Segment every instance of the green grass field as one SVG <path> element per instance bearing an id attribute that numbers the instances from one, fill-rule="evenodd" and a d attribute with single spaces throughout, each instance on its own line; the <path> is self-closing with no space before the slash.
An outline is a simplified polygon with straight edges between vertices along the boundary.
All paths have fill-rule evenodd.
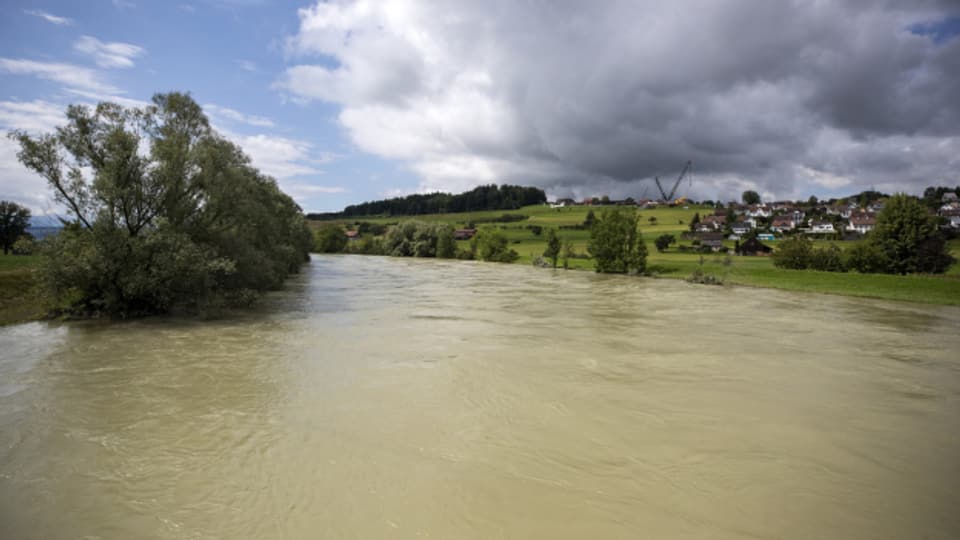
<path id="1" fill-rule="evenodd" d="M 38 256 L 30 256 L 0 255 L 0 325 L 39 319 L 43 314 L 43 310 L 36 292 L 36 283 L 35 270 L 40 261 Z"/>
<path id="2" fill-rule="evenodd" d="M 749 286 L 946 305 L 960 305 L 960 264 L 954 265 L 945 276 L 902 276 L 786 270 L 775 268 L 768 257 L 731 257 L 729 266 L 722 264 L 726 256 L 709 254 L 703 256 L 703 271 L 723 278 L 725 284 Z M 555 209 L 540 204 L 511 211 L 490 211 L 454 214 L 440 214 L 398 218 L 354 218 L 334 222 L 345 225 L 360 221 L 388 224 L 414 219 L 422 221 L 449 223 L 458 228 L 474 221 L 495 218 L 505 213 L 526 215 L 529 219 L 510 223 L 483 224 L 479 226 L 499 228 L 511 241 L 511 246 L 520 256 L 516 264 L 530 264 L 546 247 L 545 232 L 537 236 L 527 226 L 557 227 L 582 223 L 590 209 L 599 214 L 603 208 L 579 206 Z M 648 247 L 648 267 L 654 275 L 664 278 L 687 279 L 701 264 L 701 254 L 677 252 L 677 243 L 664 253 L 657 252 L 652 242 L 661 234 L 673 234 L 679 239 L 696 212 L 702 217 L 713 213 L 713 208 L 691 206 L 640 210 L 641 229 Z M 587 230 L 558 230 L 558 235 L 564 240 L 572 241 L 578 253 L 585 253 L 589 235 Z M 572 259 L 570 265 L 572 269 L 593 270 L 593 262 L 587 259 Z M 960 238 L 950 242 L 951 253 L 960 259 Z M 855 242 L 835 242 L 843 250 L 849 249 Z M 816 247 L 830 245 L 829 241 L 817 240 Z M 690 241 L 680 241 L 679 245 L 690 245 Z M 311 222 L 316 227 L 325 222 Z M 733 248 L 733 242 L 727 241 L 727 246 Z M 766 244 L 776 247 L 776 241 Z"/>

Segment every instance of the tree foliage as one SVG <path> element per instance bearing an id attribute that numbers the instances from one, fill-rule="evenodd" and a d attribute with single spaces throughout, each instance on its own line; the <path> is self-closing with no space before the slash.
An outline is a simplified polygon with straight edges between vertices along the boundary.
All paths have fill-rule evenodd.
<path id="1" fill-rule="evenodd" d="M 760 204 L 761 200 L 760 195 L 755 191 L 751 190 L 747 190 L 742 193 L 742 199 L 743 203 L 749 205 L 753 205 Z"/>
<path id="2" fill-rule="evenodd" d="M 507 263 L 515 261 L 518 257 L 517 252 L 508 248 L 508 239 L 503 233 L 494 229 L 481 229 L 476 235 L 473 240 L 476 255 L 481 261 L 496 262 L 503 262 Z"/>
<path id="3" fill-rule="evenodd" d="M 9 134 L 21 145 L 18 157 L 23 164 L 46 179 L 57 201 L 64 205 L 72 222 L 48 244 L 42 278 L 55 306 L 67 312 L 127 316 L 224 303 L 242 303 L 256 297 L 257 292 L 276 288 L 307 259 L 313 240 L 299 207 L 279 190 L 274 180 L 258 172 L 239 148 L 213 131 L 200 107 L 185 93 L 156 94 L 148 107 L 126 108 L 107 102 L 94 107 L 69 106 L 66 124 L 54 133 L 35 137 L 21 131 Z"/>
<path id="4" fill-rule="evenodd" d="M 591 228 L 588 249 L 595 262 L 595 271 L 603 273 L 643 273 L 646 268 L 647 249 L 638 227 L 639 217 L 634 210 L 623 210 L 616 208 L 605 209 Z"/>
<path id="5" fill-rule="evenodd" d="M 547 235 L 547 246 L 543 254 L 543 256 L 550 260 L 553 268 L 556 268 L 561 249 L 561 241 L 553 228 L 549 228 Z"/>
<path id="6" fill-rule="evenodd" d="M 415 221 L 408 221 L 389 228 L 383 240 L 383 248 L 384 254 L 394 256 L 429 257 L 438 257 L 449 258 L 456 255 L 456 247 L 453 238 L 453 229 L 450 225 L 430 223 Z"/>
<path id="7" fill-rule="evenodd" d="M 2 244 L 4 255 L 8 254 L 14 244 L 25 231 L 29 224 L 31 215 L 30 210 L 14 202 L 5 200 L 0 202 L 0 244 Z"/>
<path id="8" fill-rule="evenodd" d="M 487 210 L 513 210 L 529 205 L 546 203 L 546 193 L 540 188 L 508 185 L 484 185 L 467 192 L 455 195 L 447 193 L 413 194 L 408 196 L 368 202 L 348 206 L 341 212 L 321 214 L 308 214 L 309 219 L 335 219 L 339 218 L 383 215 L 398 216 L 411 216 L 440 213 L 456 213 Z"/>
<path id="9" fill-rule="evenodd" d="M 919 199 L 902 194 L 897 194 L 887 200 L 883 210 L 878 214 L 875 227 L 867 236 L 866 241 L 882 254 L 883 273 L 905 274 L 910 273 L 944 273 L 955 260 L 950 256 L 944 237 L 938 229 L 936 217 L 928 213 Z"/>
<path id="10" fill-rule="evenodd" d="M 671 244 L 676 243 L 676 236 L 669 234 L 663 234 L 655 239 L 654 244 L 658 252 L 663 252 L 667 250 Z"/>
<path id="11" fill-rule="evenodd" d="M 348 240 L 342 227 L 341 226 L 330 223 L 321 226 L 317 231 L 315 237 L 314 250 L 320 253 L 340 253 L 344 251 L 347 246 Z"/>
<path id="12" fill-rule="evenodd" d="M 808 238 L 802 235 L 797 235 L 781 242 L 771 256 L 774 266 L 787 269 L 805 269 L 809 267 L 813 254 L 813 244 Z"/>

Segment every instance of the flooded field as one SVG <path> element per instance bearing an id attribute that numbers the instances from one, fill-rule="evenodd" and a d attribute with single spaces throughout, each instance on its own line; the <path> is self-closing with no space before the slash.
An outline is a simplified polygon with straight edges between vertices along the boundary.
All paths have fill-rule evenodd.
<path id="1" fill-rule="evenodd" d="M 960 538 L 960 310 L 756 289 L 698 286 L 677 282 L 487 264 L 347 256 L 318 257 L 280 293 L 271 296 L 257 312 L 217 321 L 154 319 L 130 322 L 34 323 L 0 329 L 0 533 L 7 539 L 520 538 L 845 538 Z"/>

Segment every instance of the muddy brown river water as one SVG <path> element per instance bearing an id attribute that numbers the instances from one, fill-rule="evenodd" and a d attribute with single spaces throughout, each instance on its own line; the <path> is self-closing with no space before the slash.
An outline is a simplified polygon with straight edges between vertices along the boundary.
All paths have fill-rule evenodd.
<path id="1" fill-rule="evenodd" d="M 257 311 L 221 320 L 154 319 L 129 322 L 33 323 L 0 329 L 0 537 L 5 539 L 626 538 L 797 539 L 960 538 L 960 309 L 843 298 L 475 263 L 346 256 L 317 257 L 283 292 L 272 295 Z"/>

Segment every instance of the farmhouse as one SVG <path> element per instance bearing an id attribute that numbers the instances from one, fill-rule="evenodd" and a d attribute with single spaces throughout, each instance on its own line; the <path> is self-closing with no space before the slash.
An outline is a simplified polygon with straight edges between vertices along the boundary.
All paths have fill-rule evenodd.
<path id="1" fill-rule="evenodd" d="M 865 234 L 870 231 L 875 227 L 876 221 L 875 217 L 873 215 L 865 214 L 859 214 L 851 217 L 846 230 L 851 231 L 861 234 Z"/>
<path id="2" fill-rule="evenodd" d="M 764 244 L 756 238 L 752 238 L 747 240 L 743 243 L 737 246 L 736 253 L 740 255 L 750 256 L 767 255 L 772 252 L 772 248 Z"/>
<path id="3" fill-rule="evenodd" d="M 722 233 L 704 233 L 697 236 L 702 247 L 708 248 L 715 252 L 720 251 L 723 247 L 723 237 Z"/>
<path id="4" fill-rule="evenodd" d="M 478 229 L 458 229 L 454 231 L 454 240 L 468 240 L 472 238 L 476 233 Z"/>
<path id="5" fill-rule="evenodd" d="M 792 215 L 782 215 L 773 217 L 770 229 L 776 232 L 784 232 L 792 230 L 796 228 L 797 223 Z"/>

